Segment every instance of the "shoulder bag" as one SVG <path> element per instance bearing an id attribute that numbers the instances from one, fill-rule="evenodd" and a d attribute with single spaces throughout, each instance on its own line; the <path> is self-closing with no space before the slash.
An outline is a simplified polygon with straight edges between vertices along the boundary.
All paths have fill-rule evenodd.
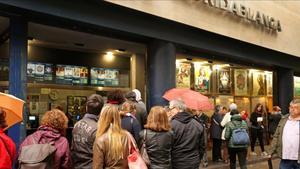
<path id="1" fill-rule="evenodd" d="M 143 141 L 142 146 L 140 151 L 141 153 L 141 155 L 143 159 L 147 166 L 151 165 L 150 164 L 150 160 L 147 152 L 146 143 L 146 141 L 147 129 L 144 130 Z"/>
<path id="2" fill-rule="evenodd" d="M 128 133 L 128 137 L 127 135 L 128 140 L 129 154 L 127 158 L 128 162 L 128 165 L 129 169 L 147 169 L 147 166 L 143 160 L 136 145 L 136 143 L 133 137 Z"/>

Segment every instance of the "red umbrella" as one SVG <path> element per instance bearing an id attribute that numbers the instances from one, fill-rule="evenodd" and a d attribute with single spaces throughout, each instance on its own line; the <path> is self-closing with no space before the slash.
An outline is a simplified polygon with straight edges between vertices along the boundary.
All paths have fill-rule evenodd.
<path id="1" fill-rule="evenodd" d="M 164 96 L 162 97 L 169 101 L 176 99 L 180 99 L 184 101 L 187 107 L 196 110 L 200 110 L 204 111 L 207 110 L 212 110 L 213 108 L 213 106 L 209 101 L 208 97 L 207 97 L 203 95 L 198 92 L 188 89 L 178 89 L 174 88 L 165 92 Z"/>

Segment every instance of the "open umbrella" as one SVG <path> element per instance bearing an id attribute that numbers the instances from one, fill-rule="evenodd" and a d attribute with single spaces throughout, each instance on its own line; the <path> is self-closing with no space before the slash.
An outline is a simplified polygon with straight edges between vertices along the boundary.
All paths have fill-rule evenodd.
<path id="1" fill-rule="evenodd" d="M 0 108 L 6 111 L 6 121 L 8 126 L 5 130 L 17 123 L 22 121 L 23 119 L 23 109 L 24 101 L 12 95 L 3 93 L 0 92 Z"/>
<path id="2" fill-rule="evenodd" d="M 180 100 L 184 101 L 187 107 L 196 110 L 203 110 L 201 111 L 211 110 L 213 109 L 213 105 L 212 105 L 207 97 L 203 95 L 198 92 L 188 89 L 178 89 L 174 88 L 165 92 L 164 96 L 162 97 L 169 101 L 176 99 L 180 99 Z"/>

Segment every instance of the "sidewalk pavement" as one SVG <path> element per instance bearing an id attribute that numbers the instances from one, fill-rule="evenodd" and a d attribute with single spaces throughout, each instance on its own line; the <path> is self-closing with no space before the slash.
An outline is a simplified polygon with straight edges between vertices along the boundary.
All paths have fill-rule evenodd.
<path id="1" fill-rule="evenodd" d="M 260 169 L 268 169 L 268 164 L 266 156 L 259 155 L 261 154 L 260 146 L 256 146 L 255 149 L 256 154 L 257 152 L 257 156 L 254 156 L 250 155 L 251 150 L 249 146 L 247 158 L 247 163 L 248 169 L 257 169 L 258 166 L 259 168 Z M 229 164 L 230 163 L 226 164 L 222 162 L 212 162 L 212 154 L 211 150 L 207 152 L 209 154 L 207 154 L 209 162 L 207 169 L 227 169 L 229 168 Z M 276 158 L 272 160 L 274 169 L 275 168 L 278 168 L 280 159 Z M 268 144 L 267 146 L 266 144 L 265 149 L 268 150 L 269 148 Z M 201 167 L 202 168 L 204 168 L 202 162 Z M 238 158 L 237 161 L 238 163 Z M 238 166 L 237 168 L 239 168 Z"/>

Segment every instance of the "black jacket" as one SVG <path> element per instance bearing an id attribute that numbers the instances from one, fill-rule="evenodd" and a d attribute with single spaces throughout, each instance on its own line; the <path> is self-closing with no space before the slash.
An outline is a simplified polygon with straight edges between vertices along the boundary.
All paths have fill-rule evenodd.
<path id="1" fill-rule="evenodd" d="M 93 146 L 96 134 L 97 128 L 97 126 L 98 116 L 91 114 L 85 114 L 85 115 L 82 120 L 78 121 L 75 125 L 72 132 L 73 137 L 72 139 L 72 143 L 71 152 L 73 163 L 75 169 L 91 169 L 92 167 L 93 151 Z"/>
<path id="2" fill-rule="evenodd" d="M 149 158 L 151 162 L 150 169 L 171 169 L 171 150 L 174 136 L 172 131 L 166 132 L 159 132 L 153 131 L 149 129 L 144 129 L 148 131 L 146 131 L 146 138 L 145 140 L 146 144 L 146 148 Z M 144 134 L 144 130 L 140 132 L 140 139 L 139 143 L 140 147 L 142 146 Z"/>
<path id="3" fill-rule="evenodd" d="M 199 168 L 200 159 L 202 159 L 205 149 L 205 141 L 204 126 L 198 121 L 189 113 L 184 112 L 180 112 L 173 117 L 171 122 L 172 128 L 174 132 L 174 141 L 172 149 L 172 169 L 194 169 Z"/>
<path id="4" fill-rule="evenodd" d="M 220 124 L 223 118 L 223 117 L 220 113 L 216 112 L 212 115 L 211 120 L 211 138 L 216 139 L 221 139 L 222 129 L 222 128 L 221 124 Z"/>
<path id="5" fill-rule="evenodd" d="M 264 129 L 265 124 L 264 126 L 264 124 L 266 119 L 265 118 L 262 113 L 252 112 L 250 116 L 251 128 L 253 129 L 260 130 Z M 257 123 L 257 118 L 259 117 L 263 117 L 263 121 L 259 123 L 258 121 Z"/>
<path id="6" fill-rule="evenodd" d="M 139 139 L 139 133 L 141 130 L 141 126 L 137 119 L 131 115 L 124 115 L 126 116 L 122 117 L 121 123 L 121 127 L 131 133 L 131 134 L 134 138 L 137 143 Z"/>
<path id="7" fill-rule="evenodd" d="M 282 116 L 282 114 L 280 113 L 276 114 L 270 114 L 268 118 L 269 122 L 269 130 L 270 134 L 274 134 L 278 125 L 280 120 L 281 120 Z"/>

